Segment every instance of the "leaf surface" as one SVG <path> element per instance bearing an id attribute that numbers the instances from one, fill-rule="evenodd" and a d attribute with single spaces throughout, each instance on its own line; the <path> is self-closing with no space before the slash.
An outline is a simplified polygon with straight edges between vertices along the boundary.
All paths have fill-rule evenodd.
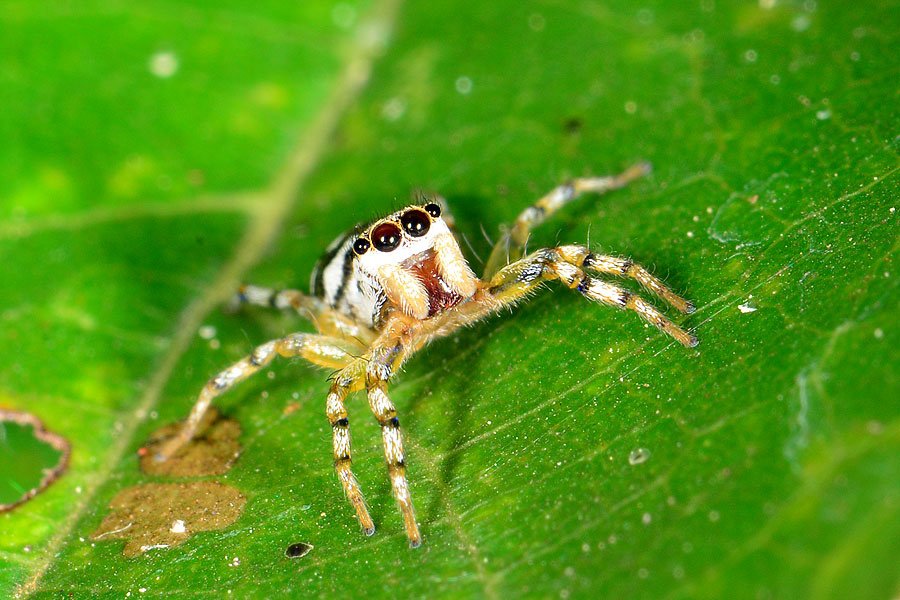
<path id="1" fill-rule="evenodd" d="M 896 3 L 594 3 L 590 2 L 394 3 L 218 3 L 214 6 L 98 1 L 46 8 L 15 1 L 0 11 L 0 84 L 4 90 L 0 156 L 0 259 L 7 267 L 0 281 L 0 406 L 32 412 L 74 446 L 69 472 L 35 499 L 0 518 L 0 595 L 116 594 L 276 596 L 285 593 L 382 597 L 886 597 L 897 593 L 900 540 L 897 231 Z M 684 321 L 702 339 L 698 349 L 684 350 L 631 315 L 601 308 L 555 285 L 518 309 L 434 343 L 412 360 L 390 389 L 404 426 L 413 495 L 426 543 L 410 551 L 385 478 L 379 432 L 361 396 L 353 398 L 354 462 L 379 531 L 363 537 L 332 473 L 328 424 L 323 415 L 327 373 L 300 363 L 281 363 L 222 399 L 218 407 L 243 428 L 241 458 L 220 481 L 244 494 L 247 508 L 232 527 L 198 534 L 178 547 L 125 559 L 120 540 L 89 540 L 117 493 L 132 485 L 171 480 L 140 473 L 137 452 L 153 431 L 184 416 L 206 378 L 266 340 L 310 326 L 294 317 L 257 311 L 226 315 L 220 308 L 239 281 L 303 289 L 317 256 L 341 229 L 404 204 L 412 188 L 436 189 L 448 198 L 476 269 L 498 227 L 567 176 L 614 173 L 642 158 L 654 163 L 653 176 L 601 198 L 582 198 L 534 234 L 530 247 L 574 242 L 633 257 L 697 303 L 699 311 Z M 291 560 L 284 550 L 300 542 L 313 548 Z"/>

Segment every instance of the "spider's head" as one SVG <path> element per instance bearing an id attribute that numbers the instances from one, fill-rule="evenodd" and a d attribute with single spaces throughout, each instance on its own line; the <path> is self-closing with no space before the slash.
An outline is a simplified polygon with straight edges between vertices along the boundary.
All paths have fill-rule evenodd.
<path id="1" fill-rule="evenodd" d="M 429 203 L 423 206 L 410 206 L 374 222 L 358 235 L 353 244 L 353 251 L 360 266 L 369 273 L 376 273 L 383 265 L 399 264 L 418 254 L 425 252 L 433 248 L 436 238 L 443 233 L 449 233 L 449 229 L 441 216 L 441 207 L 436 203 Z"/>
<path id="2" fill-rule="evenodd" d="M 364 230 L 353 242 L 352 246 L 357 270 L 366 277 L 375 279 L 384 291 L 389 301 L 410 316 L 422 319 L 453 306 L 461 300 L 474 294 L 477 280 L 466 262 L 450 229 L 442 216 L 442 207 L 436 202 L 429 202 L 423 205 L 412 205 L 375 222 Z"/>

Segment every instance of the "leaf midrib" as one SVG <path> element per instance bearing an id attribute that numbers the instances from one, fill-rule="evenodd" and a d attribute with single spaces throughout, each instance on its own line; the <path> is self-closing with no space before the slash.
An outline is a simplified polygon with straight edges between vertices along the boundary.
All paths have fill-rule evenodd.
<path id="1" fill-rule="evenodd" d="M 122 422 L 122 432 L 103 460 L 94 475 L 87 480 L 82 495 L 45 549 L 44 555 L 30 578 L 17 591 L 17 596 L 28 596 L 37 591 L 43 576 L 81 518 L 88 506 L 95 502 L 99 488 L 132 445 L 141 423 L 157 404 L 173 372 L 190 346 L 196 331 L 211 312 L 233 293 L 247 271 L 257 263 L 280 232 L 282 224 L 296 202 L 304 183 L 325 155 L 343 116 L 354 103 L 365 87 L 375 61 L 382 53 L 396 22 L 401 0 L 376 0 L 367 17 L 360 22 L 360 31 L 377 34 L 356 36 L 346 55 L 345 63 L 319 113 L 314 116 L 282 168 L 274 176 L 269 186 L 256 195 L 257 201 L 245 206 L 250 222 L 234 253 L 222 267 L 206 290 L 186 307 L 178 319 L 169 347 L 150 375 L 146 388 Z"/>

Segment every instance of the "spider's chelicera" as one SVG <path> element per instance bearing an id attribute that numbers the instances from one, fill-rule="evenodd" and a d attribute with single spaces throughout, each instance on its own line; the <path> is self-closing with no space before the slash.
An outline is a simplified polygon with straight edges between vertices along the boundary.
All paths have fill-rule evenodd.
<path id="1" fill-rule="evenodd" d="M 269 365 L 275 357 L 302 357 L 319 366 L 336 369 L 326 401 L 326 413 L 332 427 L 334 467 L 365 534 L 371 535 L 375 529 L 359 485 L 352 471 L 349 418 L 344 399 L 352 392 L 365 389 L 371 409 L 381 427 L 389 476 L 411 546 L 419 546 L 421 539 L 406 478 L 406 464 L 397 412 L 387 393 L 388 382 L 408 358 L 430 341 L 524 299 L 542 283 L 557 280 L 590 300 L 632 311 L 688 348 L 697 345 L 697 338 L 675 324 L 642 297 L 588 273 L 629 277 L 682 313 L 694 312 L 693 305 L 677 295 L 641 266 L 626 258 L 594 254 L 586 246 L 570 245 L 540 249 L 522 257 L 530 231 L 583 192 L 602 192 L 619 188 L 648 171 L 648 165 L 639 164 L 616 176 L 576 179 L 551 191 L 522 213 L 494 247 L 482 278 L 475 277 L 452 232 L 453 220 L 440 197 L 409 207 L 339 237 L 328 248 L 312 273 L 312 296 L 295 290 L 278 291 L 250 285 L 240 288 L 238 302 L 293 310 L 311 319 L 319 333 L 296 333 L 259 345 L 251 354 L 213 377 L 204 387 L 181 431 L 160 449 L 158 460 L 168 459 L 192 439 L 212 401 L 238 383 Z"/>

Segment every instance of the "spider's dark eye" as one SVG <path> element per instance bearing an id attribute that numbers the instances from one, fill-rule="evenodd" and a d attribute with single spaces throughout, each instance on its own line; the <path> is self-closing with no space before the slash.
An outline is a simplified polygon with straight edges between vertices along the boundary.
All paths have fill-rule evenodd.
<path id="1" fill-rule="evenodd" d="M 353 245 L 353 250 L 356 254 L 361 256 L 367 252 L 370 247 L 370 242 L 363 238 L 358 238 Z"/>
<path id="2" fill-rule="evenodd" d="M 430 220 L 427 214 L 420 210 L 414 209 L 404 213 L 401 218 L 401 223 L 404 230 L 412 237 L 420 237 L 426 234 L 430 227 Z"/>
<path id="3" fill-rule="evenodd" d="M 373 230 L 370 236 L 375 249 L 384 252 L 389 252 L 397 248 L 401 240 L 401 232 L 399 227 L 395 223 L 387 222 L 380 225 Z"/>
<path id="4" fill-rule="evenodd" d="M 435 203 L 430 203 L 426 205 L 425 204 L 424 209 L 430 216 L 434 218 L 438 218 L 441 214 L 441 209 L 439 205 Z"/>

